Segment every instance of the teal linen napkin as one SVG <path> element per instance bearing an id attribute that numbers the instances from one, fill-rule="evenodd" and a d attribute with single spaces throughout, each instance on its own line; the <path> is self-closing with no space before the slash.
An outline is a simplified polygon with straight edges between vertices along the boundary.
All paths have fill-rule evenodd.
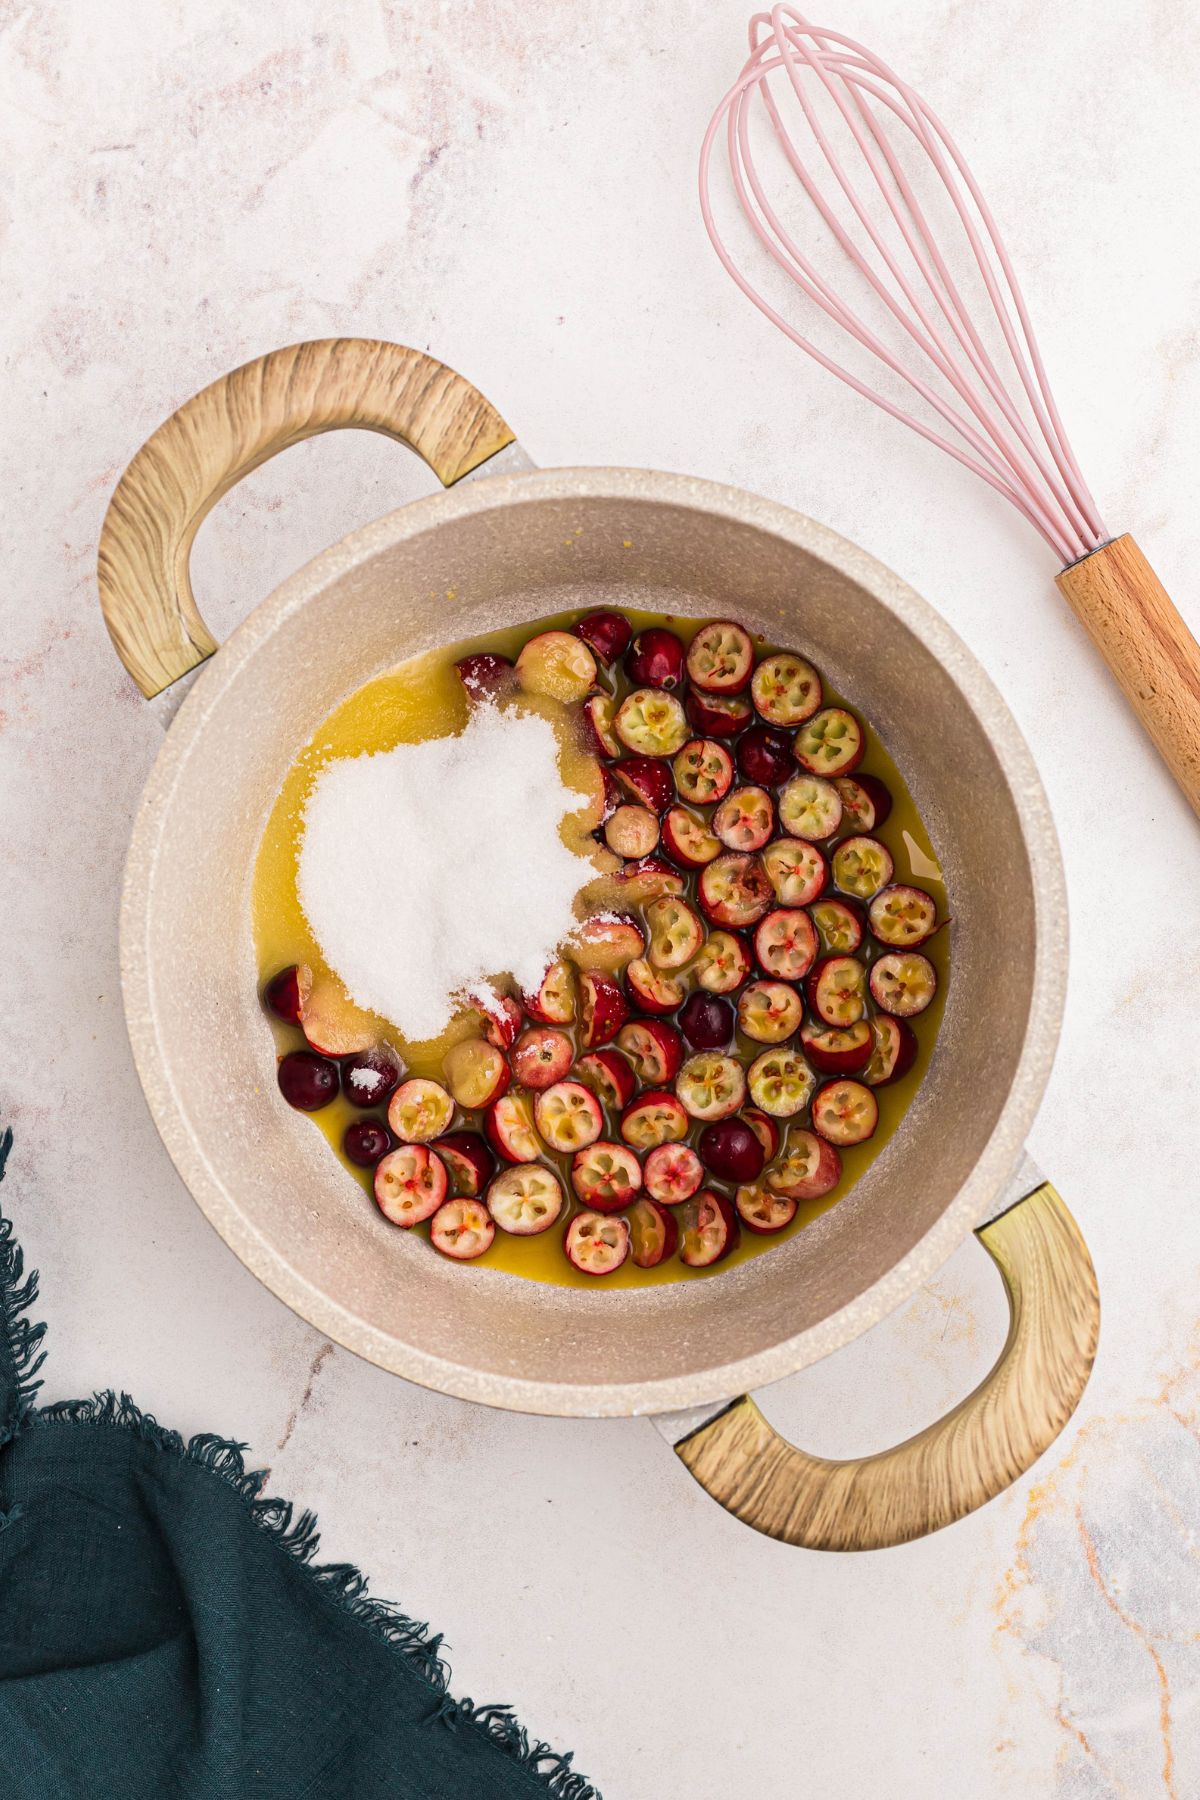
<path id="1" fill-rule="evenodd" d="M 26 1316 L 37 1295 L 36 1274 L 22 1282 L 22 1257 L 9 1221 L 0 1216 L 0 1794 L 14 1800 L 395 1800 L 600 1800 L 599 1791 L 548 1746 L 530 1739 L 508 1708 L 452 1699 L 439 1639 L 391 1605 L 368 1596 L 366 1579 L 350 1565 L 317 1565 L 316 1519 L 285 1501 L 261 1498 L 262 1475 L 245 1470 L 240 1445 L 205 1433 L 186 1441 L 142 1412 L 123 1393 L 34 1407 L 45 1327 Z M 12 1142 L 0 1136 L 0 1178 Z"/>

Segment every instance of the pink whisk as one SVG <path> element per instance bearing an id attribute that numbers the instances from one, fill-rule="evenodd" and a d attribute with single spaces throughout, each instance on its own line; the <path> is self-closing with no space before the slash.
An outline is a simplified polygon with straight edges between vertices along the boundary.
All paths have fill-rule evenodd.
<path id="1" fill-rule="evenodd" d="M 750 57 L 713 116 L 701 149 L 699 180 L 703 220 L 720 259 L 742 291 L 789 339 L 850 386 L 987 482 L 1039 532 L 1063 565 L 1057 584 L 1102 653 L 1194 810 L 1200 815 L 1200 649 L 1132 538 L 1108 532 L 1066 438 L 1016 276 L 985 199 L 950 133 L 920 96 L 868 49 L 833 29 L 812 26 L 790 6 L 777 5 L 749 22 Z M 736 196 L 760 244 L 802 294 L 898 379 L 900 400 L 876 390 L 799 330 L 738 266 L 714 219 L 710 186 L 713 150 L 723 135 Z M 879 331 L 829 284 L 772 202 L 752 151 L 751 117 L 759 102 L 781 153 L 871 305 L 883 308 Z M 917 146 L 933 205 L 948 216 L 955 248 L 945 252 L 901 152 Z M 815 176 L 785 122 L 779 99 L 795 107 L 825 165 L 824 184 Z M 995 315 L 984 330 L 977 327 L 952 268 L 959 261 Z M 851 147 L 858 179 L 838 153 L 834 132 Z"/>

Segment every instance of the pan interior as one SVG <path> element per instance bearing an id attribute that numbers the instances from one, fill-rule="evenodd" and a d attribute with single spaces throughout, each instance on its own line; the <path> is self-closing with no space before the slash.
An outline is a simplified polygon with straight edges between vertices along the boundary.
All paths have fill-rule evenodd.
<path id="1" fill-rule="evenodd" d="M 132 849 L 122 936 L 131 1034 L 149 1101 L 175 1160 L 221 1235 L 272 1288 L 322 1329 L 387 1367 L 455 1393 L 537 1411 L 621 1412 L 684 1405 L 736 1391 L 740 1379 L 794 1369 L 868 1324 L 941 1261 L 974 1220 L 963 1192 L 982 1158 L 985 1200 L 1013 1161 L 1044 1074 L 1037 1057 L 1032 1094 L 1012 1094 L 1047 978 L 1036 934 L 1037 890 L 1025 817 L 1041 798 L 1017 740 L 1013 753 L 1034 786 L 1025 794 L 979 713 L 996 701 L 963 648 L 884 570 L 795 516 L 712 489 L 666 478 L 587 475 L 498 480 L 407 508 L 331 550 L 265 602 L 213 662 L 179 716 L 149 788 Z M 367 678 L 436 645 L 573 607 L 604 603 L 703 617 L 731 613 L 770 639 L 806 650 L 871 721 L 904 775 L 941 858 L 954 918 L 953 978 L 932 1064 L 897 1133 L 846 1199 L 776 1251 L 701 1282 L 594 1295 L 448 1264 L 386 1224 L 263 1073 L 268 1038 L 258 1009 L 248 887 L 261 826 L 288 767 L 322 716 Z M 962 1218 L 953 1232 L 938 1230 L 957 1201 Z"/>

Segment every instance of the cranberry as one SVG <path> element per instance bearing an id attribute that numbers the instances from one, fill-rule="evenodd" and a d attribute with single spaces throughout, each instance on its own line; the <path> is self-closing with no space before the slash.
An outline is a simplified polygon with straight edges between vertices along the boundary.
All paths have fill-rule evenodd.
<path id="1" fill-rule="evenodd" d="M 275 1016 L 287 1024 L 300 1025 L 312 986 L 312 975 L 307 965 L 291 965 L 277 973 L 267 984 L 263 992 L 264 1003 Z"/>
<path id="2" fill-rule="evenodd" d="M 723 1049 L 730 1041 L 733 1034 L 734 1012 L 729 1002 L 709 992 L 697 990 L 686 1001 L 678 1016 L 678 1024 L 682 1033 L 694 1047 L 705 1049 Z"/>
<path id="3" fill-rule="evenodd" d="M 756 1181 L 764 1165 L 764 1152 L 762 1144 L 750 1126 L 740 1119 L 730 1118 L 708 1125 L 700 1134 L 698 1149 L 702 1160 L 711 1173 L 721 1179 L 743 1183 Z"/>
<path id="4" fill-rule="evenodd" d="M 572 631 L 604 662 L 612 663 L 622 656 L 628 647 L 631 639 L 631 628 L 625 616 L 613 611 L 600 610 L 589 614 L 577 622 Z"/>
<path id="5" fill-rule="evenodd" d="M 338 1092 L 339 1076 L 337 1064 L 314 1051 L 292 1051 L 281 1059 L 278 1068 L 278 1083 L 285 1100 L 295 1108 L 307 1111 L 318 1110 L 330 1102 Z"/>
<path id="6" fill-rule="evenodd" d="M 455 667 L 471 701 L 486 701 L 495 699 L 498 693 L 508 685 L 513 676 L 514 664 L 507 658 L 493 653 L 475 653 L 460 660 Z"/>
<path id="7" fill-rule="evenodd" d="M 673 633 L 661 628 L 648 628 L 634 639 L 626 660 L 627 673 L 635 686 L 673 689 L 682 683 L 685 669 L 685 651 L 681 640 Z"/>
<path id="8" fill-rule="evenodd" d="M 348 1160 L 360 1167 L 373 1168 L 391 1148 L 393 1140 L 385 1126 L 377 1120 L 364 1119 L 354 1121 L 347 1128 L 342 1139 L 342 1149 Z"/>
<path id="9" fill-rule="evenodd" d="M 343 1090 L 348 1101 L 355 1106 L 366 1109 L 382 1104 L 390 1096 L 399 1079 L 400 1070 L 391 1055 L 385 1049 L 371 1049 L 359 1053 L 345 1060 L 342 1069 Z"/>
<path id="10" fill-rule="evenodd" d="M 767 787 L 775 786 L 790 778 L 796 766 L 789 732 L 762 725 L 750 728 L 739 741 L 736 754 L 739 771 L 748 782 Z"/>

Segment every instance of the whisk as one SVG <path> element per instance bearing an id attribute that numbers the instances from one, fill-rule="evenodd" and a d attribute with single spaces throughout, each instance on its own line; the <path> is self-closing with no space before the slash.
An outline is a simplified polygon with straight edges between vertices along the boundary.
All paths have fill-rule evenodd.
<path id="1" fill-rule="evenodd" d="M 1066 438 L 1018 282 L 986 201 L 948 130 L 916 92 L 864 46 L 831 28 L 813 26 L 789 5 L 777 5 L 749 20 L 750 58 L 718 107 L 704 137 L 699 170 L 701 210 L 712 244 L 736 284 L 789 339 L 865 397 L 953 457 L 999 493 L 1037 530 L 1063 565 L 1056 583 L 1100 650 L 1192 807 L 1200 815 L 1200 649 L 1132 537 L 1108 532 Z M 723 135 L 736 196 L 759 242 L 805 297 L 897 377 L 896 400 L 870 385 L 799 330 L 739 267 L 714 218 L 710 184 L 713 152 Z M 823 240 L 860 279 L 859 291 L 879 320 L 878 328 L 826 280 L 771 198 L 752 150 L 750 121 L 759 101 L 784 162 L 821 218 Z M 781 98 L 821 153 L 825 174 L 819 179 L 784 121 Z M 972 317 L 955 264 L 962 265 L 976 295 L 982 288 L 994 316 L 982 327 Z M 930 219 L 934 210 L 950 223 L 946 247 Z"/>

